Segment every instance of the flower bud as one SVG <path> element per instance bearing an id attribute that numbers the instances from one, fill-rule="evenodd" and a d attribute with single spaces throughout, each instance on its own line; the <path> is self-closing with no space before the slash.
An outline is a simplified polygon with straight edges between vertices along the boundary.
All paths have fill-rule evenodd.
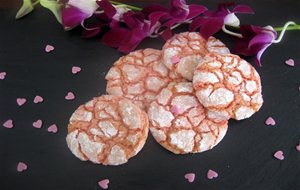
<path id="1" fill-rule="evenodd" d="M 96 2 L 96 0 L 69 0 L 67 4 L 77 8 L 81 11 L 85 13 L 90 16 L 97 10 L 99 6 L 98 5 Z"/>

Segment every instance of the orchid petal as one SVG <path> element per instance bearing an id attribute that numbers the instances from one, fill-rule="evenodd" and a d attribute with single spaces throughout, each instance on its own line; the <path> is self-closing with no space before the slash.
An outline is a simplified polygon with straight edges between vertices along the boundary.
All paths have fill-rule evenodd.
<path id="1" fill-rule="evenodd" d="M 112 47 L 119 47 L 126 39 L 127 41 L 130 36 L 131 32 L 129 29 L 118 27 L 114 27 L 116 28 L 112 28 L 109 32 L 105 33 L 101 41 L 105 44 Z"/>
<path id="2" fill-rule="evenodd" d="M 189 13 L 187 17 L 187 19 L 190 19 L 195 17 L 205 12 L 206 10 L 207 12 L 207 8 L 206 7 L 201 5 L 192 4 L 190 5 L 189 6 Z"/>
<path id="3" fill-rule="evenodd" d="M 58 2 L 59 1 L 47 0 L 40 0 L 40 4 L 44 7 L 50 10 L 55 16 L 58 22 L 62 24 L 62 8 L 63 4 Z"/>
<path id="4" fill-rule="evenodd" d="M 169 29 L 171 28 L 166 28 L 168 29 L 165 29 L 161 35 L 163 39 L 167 41 L 168 40 L 172 37 L 173 34 L 171 30 Z"/>
<path id="5" fill-rule="evenodd" d="M 103 9 L 105 13 L 110 19 L 113 18 L 113 17 L 116 13 L 117 11 L 113 5 L 107 0 L 100 0 L 102 1 L 97 1 L 97 2 L 100 7 L 101 8 Z"/>
<path id="6" fill-rule="evenodd" d="M 245 5 L 238 5 L 234 7 L 232 11 L 232 12 L 237 13 L 251 14 L 255 14 L 254 13 L 253 9 L 249 6 Z"/>
<path id="7" fill-rule="evenodd" d="M 240 21 L 239 20 L 234 13 L 231 13 L 227 15 L 224 19 L 224 24 L 229 26 L 238 27 L 240 25 Z"/>
<path id="8" fill-rule="evenodd" d="M 195 31 L 204 24 L 204 23 L 208 20 L 203 17 L 199 17 L 195 19 L 194 19 L 190 25 L 189 26 L 189 30 L 191 31 Z"/>
<path id="9" fill-rule="evenodd" d="M 261 57 L 264 52 L 271 44 L 267 44 L 269 45 L 266 45 L 258 52 L 256 56 L 255 61 L 257 65 L 262 66 L 261 63 L 260 58 L 261 60 Z"/>
<path id="10" fill-rule="evenodd" d="M 86 13 L 82 12 L 78 9 L 74 7 L 70 7 L 63 9 L 62 14 L 62 23 L 65 29 L 70 29 L 80 24 L 88 15 Z"/>
<path id="11" fill-rule="evenodd" d="M 135 28 L 137 25 L 137 19 L 134 18 L 135 13 L 132 11 L 130 11 L 128 12 L 123 15 L 123 19 L 125 23 L 126 23 L 129 28 Z"/>
<path id="12" fill-rule="evenodd" d="M 166 12 L 158 11 L 156 12 L 154 12 L 149 15 L 149 19 L 152 24 L 154 24 L 158 22 L 160 18 L 168 14 Z"/>
<path id="13" fill-rule="evenodd" d="M 249 43 L 248 48 L 252 48 L 250 47 L 253 46 L 257 44 L 270 44 L 272 42 L 273 38 L 272 36 L 271 36 L 267 33 L 262 33 L 260 34 L 259 34 L 252 38 Z"/>
<path id="14" fill-rule="evenodd" d="M 166 12 L 166 14 L 169 10 L 169 9 L 161 5 L 157 4 L 152 4 L 154 5 L 150 5 L 144 8 L 143 8 L 142 12 L 146 17 L 147 18 L 149 17 L 151 13 L 158 12 Z"/>
<path id="15" fill-rule="evenodd" d="M 224 24 L 224 22 L 223 18 L 218 18 L 218 17 L 216 18 L 212 18 L 208 20 L 204 23 L 203 24 L 200 30 L 201 35 L 206 39 L 207 39 L 214 34 L 220 30 Z"/>
<path id="16" fill-rule="evenodd" d="M 32 0 L 23 0 L 23 3 L 21 7 L 18 11 L 15 17 L 17 19 L 18 19 L 24 16 L 33 11 L 34 7 L 31 1 Z"/>
<path id="17" fill-rule="evenodd" d="M 185 0 L 172 0 L 171 3 L 171 10 L 169 12 L 171 16 L 177 19 L 182 20 L 186 19 L 186 17 L 187 17 L 189 13 L 189 9 L 188 5 L 187 5 Z"/>
<path id="18" fill-rule="evenodd" d="M 89 17 L 97 10 L 99 6 L 98 5 L 96 1 L 97 0 L 68 0 L 67 4 L 77 8 L 86 14 L 90 16 Z"/>

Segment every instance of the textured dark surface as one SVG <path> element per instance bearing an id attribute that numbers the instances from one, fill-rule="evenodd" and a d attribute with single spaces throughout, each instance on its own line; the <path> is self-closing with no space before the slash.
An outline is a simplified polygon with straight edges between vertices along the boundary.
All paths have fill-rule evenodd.
<path id="1" fill-rule="evenodd" d="M 110 66 L 122 55 L 114 49 L 103 45 L 97 40 L 81 40 L 79 31 L 65 32 L 47 10 L 39 8 L 21 20 L 15 21 L 14 18 L 17 8 L 0 10 L 0 72 L 7 72 L 6 80 L 0 80 L 0 190 L 16 189 L 31 190 L 53 189 L 78 190 L 100 189 L 97 182 L 102 179 L 106 178 L 110 179 L 109 189 L 138 189 L 162 189 L 280 189 L 300 189 L 300 152 L 294 148 L 300 141 L 300 80 L 300 31 L 289 31 L 280 44 L 272 45 L 264 54 L 262 60 L 263 67 L 257 69 L 261 76 L 264 99 L 264 104 L 261 110 L 249 119 L 242 121 L 230 121 L 227 134 L 222 142 L 212 150 L 199 154 L 179 156 L 170 153 L 157 144 L 150 134 L 148 140 L 143 150 L 126 164 L 118 167 L 110 167 L 83 162 L 73 156 L 66 146 L 65 139 L 67 131 L 66 127 L 71 114 L 79 105 L 94 97 L 104 93 L 106 84 L 104 77 Z M 300 23 L 300 1 L 289 0 L 281 1 L 270 0 L 254 1 L 241 1 L 252 6 L 257 13 L 253 15 L 244 15 L 240 17 L 243 23 L 250 23 L 263 26 L 267 25 L 280 26 L 290 19 Z M 144 41 L 139 48 L 151 47 L 160 48 L 164 42 L 158 38 Z M 19 173 L 15 170 L 19 160 L 28 164 L 27 171 Z M 218 172 L 219 177 L 210 181 L 205 176 L 209 168 Z M 194 183 L 188 183 L 183 176 L 189 172 L 197 173 Z M 276 127 L 267 126 L 263 123 L 268 116 L 273 116 L 276 121 Z M 54 123 L 58 125 L 59 131 L 56 135 L 47 132 L 47 127 Z M 278 150 L 283 150 L 285 157 L 283 161 L 276 160 L 272 155 Z M 7 129 L 1 126 L 8 119 L 13 119 L 15 128 Z M 32 128 L 32 122 L 42 118 L 44 123 L 41 129 Z M 76 97 L 74 101 L 66 101 L 64 97 L 68 91 L 73 91 Z M 18 97 L 27 97 L 27 103 L 21 107 L 17 106 L 16 101 Z M 44 98 L 44 102 L 36 105 L 32 102 L 35 95 L 40 95 Z M 73 65 L 82 67 L 82 71 L 75 76 L 70 72 Z M 284 61 L 292 57 L 296 63 L 296 67 L 285 66 Z M 50 53 L 44 53 L 45 44 L 52 44 L 56 49 Z M 215 7 L 217 1 L 200 1 L 211 8 Z M 227 42 L 225 35 L 219 35 L 220 39 Z M 147 3 L 132 3 L 143 6 Z"/>

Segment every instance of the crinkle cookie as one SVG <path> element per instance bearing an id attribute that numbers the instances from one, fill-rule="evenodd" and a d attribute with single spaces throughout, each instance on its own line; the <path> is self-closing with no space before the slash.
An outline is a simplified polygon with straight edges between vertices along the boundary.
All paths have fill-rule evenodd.
<path id="1" fill-rule="evenodd" d="M 175 75 L 161 62 L 161 51 L 153 49 L 147 48 L 148 49 L 134 51 L 127 55 L 120 58 L 109 71 L 106 76 L 107 84 L 106 90 L 109 94 L 121 96 L 125 97 L 132 100 L 135 104 L 139 105 L 142 109 L 146 109 L 149 103 L 155 98 L 158 93 L 172 81 L 175 79 Z"/>
<path id="2" fill-rule="evenodd" d="M 111 165 L 119 165 L 127 162 L 129 158 L 133 157 L 141 150 L 144 145 L 148 135 L 148 123 L 149 125 L 147 114 L 129 100 L 124 98 L 110 95 L 102 95 L 104 96 L 97 97 L 83 105 L 82 105 L 72 114 L 68 127 L 68 133 L 66 138 L 67 144 L 69 148 L 75 156 L 84 161 L 88 160 L 96 164 Z"/>
<path id="3" fill-rule="evenodd" d="M 192 81 L 194 71 L 199 62 L 201 62 L 202 58 L 209 52 L 214 52 L 222 54 L 230 53 L 229 49 L 219 40 L 213 37 L 209 37 L 206 41 L 198 32 L 183 32 L 185 33 L 176 34 L 170 39 L 165 44 L 162 49 L 162 55 L 164 63 L 170 70 L 175 72 L 178 77 L 182 77 L 190 81 Z"/>
<path id="4" fill-rule="evenodd" d="M 206 111 L 200 103 L 197 98 L 191 82 L 183 82 L 179 83 L 171 83 L 168 87 L 164 88 L 154 101 L 150 105 L 148 111 L 148 115 L 150 123 L 150 130 L 156 141 L 168 150 L 176 154 L 199 153 L 211 149 L 221 141 L 226 133 L 228 127 L 227 120 L 219 122 L 215 122 L 206 116 Z"/>
<path id="5" fill-rule="evenodd" d="M 193 84 L 196 91 L 196 95 L 203 106 L 208 109 L 208 116 L 213 119 L 218 120 L 233 118 L 237 120 L 241 120 L 249 117 L 259 110 L 263 103 L 260 77 L 256 70 L 247 62 L 236 55 L 231 54 L 221 55 L 211 53 L 207 55 L 202 63 L 196 68 L 193 79 Z"/>

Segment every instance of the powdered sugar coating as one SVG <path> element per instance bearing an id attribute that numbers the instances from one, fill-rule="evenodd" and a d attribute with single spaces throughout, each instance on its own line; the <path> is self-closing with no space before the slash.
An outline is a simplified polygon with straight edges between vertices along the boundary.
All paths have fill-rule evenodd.
<path id="1" fill-rule="evenodd" d="M 202 152 L 211 149 L 220 142 L 226 133 L 227 129 L 227 120 L 220 121 L 218 123 L 211 120 L 206 116 L 206 111 L 197 98 L 191 82 L 185 82 L 177 83 L 173 82 L 168 85 L 168 87 L 164 88 L 154 101 L 149 105 L 148 114 L 150 125 L 150 130 L 157 142 L 170 151 L 177 154 L 182 154 Z M 164 95 L 168 94 L 168 96 Z"/>
<path id="2" fill-rule="evenodd" d="M 193 73 L 196 67 L 201 61 L 205 55 L 209 52 L 213 52 L 222 54 L 229 53 L 229 49 L 219 40 L 213 37 L 209 37 L 208 40 L 204 39 L 199 33 L 195 32 L 186 32 L 175 35 L 169 40 L 166 43 L 163 47 L 162 52 L 164 63 L 169 69 L 175 72 L 177 76 L 182 77 L 190 81 L 191 81 L 193 77 Z"/>
<path id="3" fill-rule="evenodd" d="M 145 112 L 135 105 L 129 100 L 124 98 L 111 95 L 102 95 L 104 96 L 97 97 L 83 105 L 82 105 L 72 114 L 68 128 L 68 133 L 66 140 L 69 148 L 75 156 L 84 161 L 89 160 L 93 163 L 107 165 L 119 165 L 127 162 L 129 158 L 133 157 L 141 150 L 145 143 L 148 133 L 148 118 Z"/>
<path id="4" fill-rule="evenodd" d="M 224 55 L 209 53 L 203 60 L 202 64 L 197 67 L 194 74 L 193 81 L 194 88 L 196 89 L 196 94 L 202 105 L 208 109 L 208 116 L 216 121 L 233 118 L 237 120 L 245 119 L 249 117 L 259 110 L 263 102 L 261 91 L 261 85 L 260 78 L 256 70 L 247 62 L 236 55 L 228 54 L 222 54 Z"/>
<path id="5" fill-rule="evenodd" d="M 150 102 L 155 99 L 156 95 L 174 79 L 175 79 L 175 75 L 161 62 L 161 51 L 149 48 L 147 49 L 134 51 L 127 55 L 120 58 L 109 71 L 106 76 L 107 84 L 106 90 L 109 94 L 121 96 L 125 97 L 132 100 L 135 104 L 139 105 L 144 110 Z"/>

